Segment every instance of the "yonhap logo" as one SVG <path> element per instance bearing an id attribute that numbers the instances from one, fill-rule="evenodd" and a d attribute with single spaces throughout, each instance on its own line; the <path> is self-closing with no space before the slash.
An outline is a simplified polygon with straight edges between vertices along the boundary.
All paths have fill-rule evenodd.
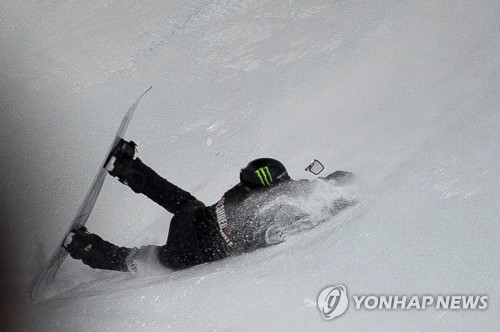
<path id="1" fill-rule="evenodd" d="M 348 306 L 348 300 L 346 288 L 342 285 L 326 287 L 319 295 L 317 301 L 318 306 L 323 318 L 326 320 L 330 320 L 343 314 L 347 310 Z"/>
<path id="2" fill-rule="evenodd" d="M 486 310 L 489 304 L 489 296 L 484 294 L 480 295 L 476 295 L 472 294 L 468 295 L 459 294 L 443 295 L 433 295 L 429 294 L 423 295 L 361 295 L 351 294 L 350 299 L 354 305 L 352 307 L 353 310 L 364 310 L 367 312 L 377 310 L 402 311 L 419 310 Z M 318 294 L 317 304 L 324 320 L 331 320 L 345 313 L 349 305 L 349 296 L 348 298 L 346 287 L 341 285 L 327 287 Z"/>

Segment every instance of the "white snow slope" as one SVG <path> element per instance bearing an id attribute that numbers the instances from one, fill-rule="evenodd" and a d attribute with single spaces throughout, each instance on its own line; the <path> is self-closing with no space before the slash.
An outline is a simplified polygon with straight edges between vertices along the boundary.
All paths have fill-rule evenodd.
<path id="1" fill-rule="evenodd" d="M 0 2 L 0 167 L 1 331 L 178 331 L 221 330 L 225 331 L 408 330 L 498 330 L 500 326 L 500 138 L 500 6 L 498 0 L 485 1 L 353 1 L 269 1 L 195 0 L 189 1 L 5 0 Z M 358 174 L 357 191 L 360 204 L 308 232 L 289 238 L 285 243 L 238 257 L 175 272 L 151 266 L 136 274 L 96 271 L 70 259 L 64 263 L 46 300 L 32 305 L 28 295 L 29 283 L 61 237 L 80 204 L 124 112 L 141 92 L 152 84 L 154 89 L 144 98 L 126 136 L 139 144 L 139 157 L 163 175 L 210 205 L 238 180 L 239 169 L 255 157 L 270 156 L 283 160 L 293 178 L 314 178 L 302 170 L 311 159 L 321 159 L 330 172 L 340 168 Z M 135 246 L 165 243 L 171 214 L 109 178 L 88 224 L 90 230 L 120 245 Z M 488 295 L 487 310 L 440 310 L 431 307 L 424 310 L 357 310 L 353 301 L 345 314 L 331 321 L 323 320 L 315 302 L 319 293 L 325 286 L 345 284 L 349 295 Z"/>

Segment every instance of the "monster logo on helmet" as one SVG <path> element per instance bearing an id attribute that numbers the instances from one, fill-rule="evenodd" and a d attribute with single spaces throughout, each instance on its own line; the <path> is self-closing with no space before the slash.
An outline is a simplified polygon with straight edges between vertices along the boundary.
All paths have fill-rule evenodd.
<path id="1" fill-rule="evenodd" d="M 264 187 L 270 187 L 273 182 L 272 176 L 269 170 L 269 168 L 267 165 L 256 170 L 255 172 Z"/>
<path id="2" fill-rule="evenodd" d="M 252 161 L 244 168 L 240 171 L 240 180 L 242 184 L 249 188 L 255 189 L 258 188 L 267 188 L 284 181 L 291 180 L 284 165 L 276 159 L 268 158 L 261 158 Z"/>

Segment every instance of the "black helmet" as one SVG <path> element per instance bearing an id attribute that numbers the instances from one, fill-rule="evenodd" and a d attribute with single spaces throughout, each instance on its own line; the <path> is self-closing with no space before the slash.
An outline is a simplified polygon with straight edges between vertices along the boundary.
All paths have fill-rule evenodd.
<path id="1" fill-rule="evenodd" d="M 266 188 L 281 182 L 291 180 L 284 165 L 277 160 L 270 158 L 261 158 L 252 161 L 244 168 L 240 171 L 240 180 L 243 185 L 250 188 Z"/>

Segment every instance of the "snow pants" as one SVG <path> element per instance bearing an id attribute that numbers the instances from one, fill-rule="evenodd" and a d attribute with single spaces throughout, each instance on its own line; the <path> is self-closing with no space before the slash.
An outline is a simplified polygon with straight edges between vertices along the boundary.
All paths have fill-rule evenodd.
<path id="1" fill-rule="evenodd" d="M 129 187 L 136 192 L 143 194 L 173 214 L 171 221 L 166 244 L 157 249 L 158 260 L 165 266 L 174 269 L 179 269 L 223 258 L 228 255 L 227 246 L 220 233 L 214 207 L 208 207 L 189 193 L 166 180 L 145 164 L 138 157 L 130 165 L 134 171 L 134 177 L 137 183 L 128 182 Z"/>
<path id="2" fill-rule="evenodd" d="M 140 259 L 149 261 L 152 251 L 161 264 L 172 269 L 180 269 L 223 258 L 228 256 L 228 247 L 221 234 L 214 207 L 208 207 L 188 192 L 176 186 L 163 178 L 137 158 L 128 166 L 124 176 L 119 179 L 131 188 L 134 192 L 143 194 L 173 214 L 171 221 L 166 244 L 162 246 L 149 245 L 139 248 L 133 248 L 121 247 L 104 240 L 97 235 L 81 230 L 77 235 L 79 246 L 83 250 L 77 250 L 71 254 L 74 259 L 81 259 L 83 263 L 93 268 L 122 271 L 132 271 L 136 269 L 136 264 Z"/>

